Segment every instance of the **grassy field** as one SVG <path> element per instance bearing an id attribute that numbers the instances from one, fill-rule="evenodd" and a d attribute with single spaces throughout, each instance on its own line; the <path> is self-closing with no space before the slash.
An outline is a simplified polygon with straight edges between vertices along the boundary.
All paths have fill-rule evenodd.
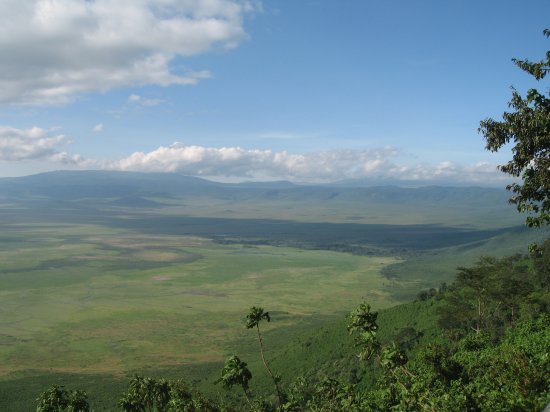
<path id="1" fill-rule="evenodd" d="M 201 238 L 169 235 L 146 235 L 88 225 L 45 225 L 41 227 L 18 226 L 2 232 L 0 279 L 0 373 L 5 376 L 17 371 L 50 371 L 122 374 L 135 369 L 220 360 L 227 354 L 228 348 L 245 334 L 241 321 L 251 305 L 262 305 L 279 315 L 276 327 L 286 327 L 307 315 L 328 315 L 348 310 L 365 296 L 379 308 L 398 303 L 390 294 L 391 282 L 380 275 L 381 268 L 396 262 L 396 258 L 355 256 L 334 252 L 260 246 L 220 245 Z"/>
<path id="2" fill-rule="evenodd" d="M 303 189 L 290 191 L 274 191 L 244 199 L 201 197 L 171 198 L 150 198 L 162 204 L 157 210 L 168 216 L 188 216 L 208 218 L 251 219 L 272 219 L 314 223 L 343 223 L 366 224 L 422 225 L 426 224 L 481 229 L 491 229 L 522 224 L 523 219 L 507 202 L 508 193 L 504 193 L 499 202 L 482 202 L 483 192 L 470 193 L 470 198 L 463 199 L 455 198 L 440 203 L 434 195 L 405 200 L 398 198 L 392 201 L 390 194 L 382 198 L 374 196 L 362 196 L 351 193 L 338 194 L 336 190 L 332 198 L 316 196 L 315 189 L 309 189 L 310 193 Z"/>

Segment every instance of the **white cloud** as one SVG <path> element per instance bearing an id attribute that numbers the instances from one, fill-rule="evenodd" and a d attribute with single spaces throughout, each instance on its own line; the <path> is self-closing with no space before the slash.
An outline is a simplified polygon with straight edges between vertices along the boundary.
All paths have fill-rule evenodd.
<path id="1" fill-rule="evenodd" d="M 370 150 L 331 150 L 302 154 L 293 154 L 285 151 L 277 152 L 269 150 L 245 149 L 238 147 L 229 147 L 215 148 L 175 143 L 166 147 L 162 146 L 150 152 L 136 152 L 125 158 L 115 161 L 101 162 L 89 161 L 85 163 L 86 167 L 96 167 L 115 170 L 155 172 L 179 172 L 190 175 L 217 178 L 272 180 L 283 179 L 300 182 L 331 182 L 348 179 L 366 179 L 374 181 L 412 181 L 420 184 L 424 182 L 463 183 L 467 182 L 483 184 L 501 180 L 505 178 L 501 172 L 497 171 L 496 166 L 485 163 L 464 166 L 446 161 L 435 164 L 399 165 L 395 162 L 399 151 L 391 146 Z"/>
<path id="2" fill-rule="evenodd" d="M 358 177 L 362 175 L 362 170 L 368 171 L 382 166 L 387 158 L 395 149 L 387 148 L 370 151 L 331 151 L 307 154 L 293 154 L 286 152 L 274 152 L 270 150 L 253 150 L 236 147 L 211 148 L 199 146 L 188 146 L 178 143 L 165 147 L 161 147 L 148 153 L 136 152 L 129 156 L 110 164 L 109 168 L 121 170 L 133 170 L 163 172 L 180 172 L 196 176 L 281 179 L 319 181 Z"/>
<path id="3" fill-rule="evenodd" d="M 4 126 L 0 126 L 0 161 L 42 160 L 60 161 L 64 163 L 70 159 L 77 159 L 59 150 L 59 146 L 67 143 L 67 138 L 61 134 L 54 135 L 52 129 L 48 130 L 37 127 L 26 129 L 20 129 Z"/>
<path id="4" fill-rule="evenodd" d="M 508 181 L 512 178 L 497 169 L 497 165 L 484 162 L 480 162 L 469 165 L 462 165 L 448 161 L 443 161 L 435 164 L 420 164 L 409 166 L 402 166 L 394 165 L 387 171 L 388 177 L 400 180 L 404 180 L 422 183 L 423 182 L 431 182 L 470 183 L 481 184 Z"/>
<path id="5" fill-rule="evenodd" d="M 246 149 L 239 147 L 208 147 L 175 143 L 169 146 L 162 146 L 149 152 L 135 152 L 126 157 L 116 160 L 87 159 L 80 155 L 68 153 L 60 148 L 68 142 L 64 135 L 54 133 L 55 129 L 48 130 L 37 127 L 23 130 L 0 125 L 0 161 L 44 160 L 63 164 L 72 168 L 151 172 L 176 172 L 215 179 L 248 180 L 288 180 L 297 182 L 320 183 L 352 179 L 364 179 L 374 183 L 407 181 L 419 184 L 438 183 L 444 184 L 459 183 L 488 184 L 505 180 L 510 178 L 498 171 L 495 165 L 484 162 L 464 166 L 448 161 L 432 164 L 403 165 L 398 163 L 399 150 L 392 147 L 385 147 L 369 150 L 330 150 L 301 154 L 295 154 L 284 151 L 277 152 L 270 150 Z"/>
<path id="6" fill-rule="evenodd" d="M 132 103 L 136 103 L 140 101 L 141 100 L 141 96 L 134 94 L 133 94 L 129 96 L 128 101 Z"/>
<path id="7" fill-rule="evenodd" d="M 4 0 L 0 2 L 0 57 L 0 104 L 56 104 L 69 102 L 78 94 L 89 92 L 104 91 L 117 87 L 148 85 L 192 85 L 211 75 L 208 71 L 178 70 L 173 63 L 178 56 L 190 56 L 210 51 L 217 48 L 230 49 L 235 47 L 247 37 L 242 24 L 244 15 L 254 9 L 254 2 L 234 0 Z"/>
<path id="8" fill-rule="evenodd" d="M 165 102 L 161 99 L 157 99 L 145 98 L 139 95 L 133 94 L 128 97 L 128 102 L 136 104 L 147 107 L 157 106 Z"/>
<path id="9" fill-rule="evenodd" d="M 104 128 L 104 125 L 102 123 L 98 123 L 100 124 L 95 125 L 93 129 L 93 132 L 98 133 L 99 133 L 103 132 Z"/>

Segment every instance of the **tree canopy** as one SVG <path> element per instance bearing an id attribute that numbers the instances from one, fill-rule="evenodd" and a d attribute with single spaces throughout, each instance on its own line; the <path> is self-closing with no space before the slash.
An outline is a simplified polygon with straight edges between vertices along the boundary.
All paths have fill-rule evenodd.
<path id="1" fill-rule="evenodd" d="M 521 183 L 516 182 L 508 185 L 507 189 L 514 193 L 509 201 L 517 206 L 518 211 L 531 213 L 526 220 L 527 225 L 531 227 L 538 227 L 550 224 L 550 95 L 542 93 L 532 87 L 524 97 L 514 88 L 509 106 L 514 111 L 504 113 L 500 122 L 490 118 L 481 121 L 479 130 L 486 139 L 486 149 L 495 152 L 510 142 L 516 145 L 512 149 L 513 157 L 507 164 L 498 166 L 500 170 L 515 177 L 521 177 Z M 550 71 L 550 51 L 547 51 L 544 59 L 534 62 L 527 60 L 511 59 L 518 67 L 532 76 L 538 81 L 543 80 Z M 546 37 L 550 37 L 550 30 L 546 29 L 543 33 Z"/>

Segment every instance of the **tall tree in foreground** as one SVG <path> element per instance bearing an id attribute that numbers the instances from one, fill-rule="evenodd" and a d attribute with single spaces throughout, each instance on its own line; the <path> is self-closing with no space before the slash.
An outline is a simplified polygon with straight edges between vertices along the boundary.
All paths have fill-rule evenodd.
<path id="1" fill-rule="evenodd" d="M 522 182 L 509 184 L 506 188 L 514 194 L 509 201 L 517 206 L 518 211 L 532 213 L 526 220 L 527 225 L 531 227 L 539 227 L 550 224 L 550 96 L 541 93 L 533 87 L 523 98 L 517 90 L 513 89 L 512 99 L 508 104 L 514 111 L 503 113 L 503 121 L 496 121 L 491 118 L 481 121 L 479 130 L 486 139 L 486 149 L 495 152 L 510 142 L 514 142 L 513 157 L 507 164 L 499 166 L 499 170 L 516 177 L 521 177 Z M 550 71 L 550 51 L 546 51 L 545 59 L 535 62 L 524 60 L 512 59 L 516 65 L 539 81 L 545 78 Z M 550 30 L 545 29 L 543 33 L 546 37 L 550 37 Z"/>
<path id="2" fill-rule="evenodd" d="M 283 396 L 279 385 L 280 379 L 279 377 L 274 375 L 268 364 L 265 357 L 262 338 L 259 326 L 259 324 L 263 319 L 270 323 L 270 317 L 269 312 L 265 312 L 263 308 L 252 306 L 250 310 L 246 317 L 246 328 L 249 329 L 256 328 L 257 334 L 260 350 L 261 357 L 265 367 L 274 383 L 279 401 L 279 405 L 283 405 Z"/>

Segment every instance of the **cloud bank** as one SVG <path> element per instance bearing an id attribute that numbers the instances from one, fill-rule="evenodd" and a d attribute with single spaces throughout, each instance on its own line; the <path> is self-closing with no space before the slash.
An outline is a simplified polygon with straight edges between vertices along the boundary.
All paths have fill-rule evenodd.
<path id="1" fill-rule="evenodd" d="M 60 164 L 65 167 L 81 169 L 97 169 L 146 172 L 175 172 L 217 180 L 285 180 L 308 183 L 325 183 L 346 180 L 367 180 L 371 182 L 406 181 L 421 184 L 430 182 L 485 184 L 500 182 L 506 178 L 495 166 L 484 162 L 464 166 L 448 161 L 431 164 L 399 165 L 400 151 L 392 146 L 368 150 L 330 150 L 301 154 L 279 151 L 225 147 L 219 148 L 175 143 L 169 146 L 162 146 L 149 152 L 135 152 L 126 157 L 116 160 L 88 159 L 78 154 L 68 153 L 62 149 L 70 141 L 62 134 L 57 134 L 55 129 L 43 129 L 38 127 L 20 129 L 0 125 L 0 161 L 6 162 L 27 161 L 46 161 Z"/>
<path id="2" fill-rule="evenodd" d="M 77 95 L 88 92 L 105 91 L 116 87 L 150 85 L 191 85 L 211 76 L 207 70 L 175 69 L 173 62 L 179 56 L 190 56 L 218 49 L 232 49 L 247 37 L 242 24 L 244 15 L 254 10 L 254 1 L 238 0 L 16 0 L 2 0 L 0 4 L 0 98 L 0 104 L 21 104 L 42 105 L 68 103 Z"/>
<path id="3" fill-rule="evenodd" d="M 321 183 L 345 180 L 362 179 L 372 181 L 394 181 L 433 182 L 485 184 L 502 180 L 505 176 L 496 170 L 496 166 L 483 162 L 465 166 L 447 161 L 434 164 L 399 165 L 397 159 L 399 152 L 396 148 L 390 147 L 368 150 L 332 150 L 301 154 L 293 154 L 285 151 L 277 152 L 269 150 L 245 149 L 238 147 L 227 147 L 217 148 L 175 143 L 169 146 L 162 146 L 150 152 L 136 152 L 117 161 L 94 163 L 102 168 L 112 170 L 158 172 L 176 172 L 215 179 L 254 180 L 286 180 L 298 182 Z M 95 165 L 88 160 L 87 167 Z"/>
<path id="4" fill-rule="evenodd" d="M 121 170 L 164 172 L 180 172 L 196 176 L 279 179 L 319 181 L 346 178 L 351 178 L 364 175 L 379 169 L 387 162 L 386 159 L 395 149 L 387 148 L 370 151 L 329 151 L 307 154 L 292 154 L 285 151 L 279 152 L 268 150 L 253 150 L 236 147 L 228 147 L 216 148 L 197 146 L 187 146 L 180 143 L 176 143 L 167 147 L 161 147 L 148 153 L 136 152 L 125 158 L 119 160 L 108 165 L 109 168 Z"/>

